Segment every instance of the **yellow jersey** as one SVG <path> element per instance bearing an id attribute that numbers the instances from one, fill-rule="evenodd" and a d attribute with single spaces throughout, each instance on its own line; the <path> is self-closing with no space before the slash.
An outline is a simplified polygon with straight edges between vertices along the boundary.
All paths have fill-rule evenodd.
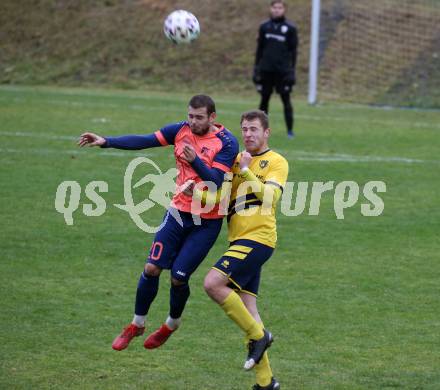
<path id="1" fill-rule="evenodd" d="M 247 179 L 249 175 L 241 172 L 239 164 L 241 154 L 238 155 L 232 169 L 233 175 L 231 193 L 228 210 L 228 241 L 232 242 L 239 239 L 249 239 L 274 248 L 277 240 L 276 221 L 275 213 L 277 201 L 287 180 L 289 167 L 286 159 L 279 154 L 269 149 L 261 154 L 253 156 L 249 168 L 252 177 L 259 179 L 260 183 Z M 263 187 L 264 195 L 260 192 Z M 271 191 L 267 191 L 269 185 Z"/>

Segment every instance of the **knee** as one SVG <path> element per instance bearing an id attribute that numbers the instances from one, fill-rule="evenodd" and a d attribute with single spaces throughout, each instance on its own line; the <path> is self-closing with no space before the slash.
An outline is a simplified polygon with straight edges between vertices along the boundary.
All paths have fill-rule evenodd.
<path id="1" fill-rule="evenodd" d="M 204 280 L 204 287 L 205 291 L 210 297 L 214 296 L 216 292 L 220 285 L 218 281 L 218 278 L 215 277 L 218 275 L 213 274 L 211 270 L 207 275 Z"/>
<path id="2" fill-rule="evenodd" d="M 148 264 L 145 264 L 144 271 L 145 275 L 155 277 L 160 275 L 162 270 L 161 268 L 156 266 L 156 265 L 150 263 L 146 263 Z"/>
<path id="3" fill-rule="evenodd" d="M 188 284 L 188 282 L 182 281 L 177 279 L 173 277 L 171 277 L 171 285 L 175 287 L 178 287 L 183 286 Z"/>

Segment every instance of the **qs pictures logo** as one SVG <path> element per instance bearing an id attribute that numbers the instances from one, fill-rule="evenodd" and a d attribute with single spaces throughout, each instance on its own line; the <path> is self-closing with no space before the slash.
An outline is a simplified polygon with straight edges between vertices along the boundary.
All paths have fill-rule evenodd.
<path id="1" fill-rule="evenodd" d="M 124 196 L 125 204 L 113 204 L 113 206 L 128 213 L 130 217 L 138 228 L 148 233 L 155 233 L 160 230 L 166 219 L 158 226 L 151 226 L 143 219 L 146 219 L 144 214 L 157 204 L 167 209 L 171 201 L 172 195 L 176 189 L 175 179 L 178 173 L 177 168 L 171 168 L 165 173 L 150 159 L 143 157 L 138 157 L 130 162 L 126 169 L 123 182 L 124 186 Z M 79 208 L 82 190 L 80 184 L 76 181 L 64 181 L 57 188 L 55 199 L 55 210 L 64 215 L 65 221 L 67 225 L 74 225 L 73 214 Z M 86 187 L 84 192 L 86 197 L 94 203 L 87 203 L 83 204 L 83 214 L 87 216 L 100 216 L 105 213 L 107 205 L 105 199 L 98 193 L 107 193 L 109 189 L 108 183 L 101 181 L 91 181 Z M 132 192 L 138 189 L 146 183 L 152 183 L 152 188 L 147 198 L 136 204 Z M 149 172 L 133 184 L 133 177 L 138 167 L 142 167 L 143 172 Z M 174 209 L 170 209 L 170 214 L 174 216 L 179 223 L 180 217 Z"/>
<path id="2" fill-rule="evenodd" d="M 183 222 L 179 213 L 172 205 L 173 194 L 183 193 L 188 197 L 187 190 L 189 181 L 177 188 L 175 180 L 179 171 L 175 167 L 163 172 L 155 162 L 145 157 L 139 157 L 132 160 L 127 167 L 123 178 L 124 196 L 125 204 L 113 204 L 113 206 L 127 213 L 138 228 L 147 233 L 155 233 L 160 230 L 167 220 L 171 216 L 183 227 Z M 387 192 L 386 184 L 382 181 L 370 181 L 360 185 L 354 181 L 343 181 L 339 183 L 329 182 L 289 182 L 285 183 L 279 206 L 280 211 L 284 216 L 295 217 L 307 213 L 306 206 L 309 205 L 308 216 L 319 216 L 322 196 L 326 191 L 331 193 L 333 200 L 333 208 L 337 219 L 342 221 L 345 217 L 345 210 L 358 206 L 361 214 L 366 217 L 377 217 L 383 213 L 385 206 L 384 199 L 378 194 Z M 259 190 L 258 183 L 245 181 L 240 183 L 237 188 L 232 189 L 233 183 L 226 181 L 221 189 L 221 199 L 226 201 L 225 207 L 220 207 L 218 211 L 219 215 L 225 215 L 233 209 L 239 216 L 251 216 L 257 213 L 264 215 L 271 215 L 274 211 L 274 193 L 271 186 L 266 186 L 263 196 L 263 201 L 250 208 L 243 208 L 243 203 L 235 202 L 228 206 L 232 191 L 236 191 L 236 198 L 241 199 Z M 77 181 L 64 181 L 57 188 L 55 199 L 55 209 L 64 216 L 65 223 L 70 226 L 74 224 L 73 214 L 78 210 L 83 190 Z M 100 181 L 92 181 L 85 186 L 84 194 L 91 203 L 83 203 L 82 210 L 84 215 L 92 217 L 100 216 L 105 213 L 107 206 L 105 199 L 100 194 L 109 192 L 108 182 Z M 191 213 L 196 224 L 200 224 L 200 214 L 209 212 L 214 208 L 214 204 L 206 204 L 202 206 L 200 200 L 193 196 L 191 200 Z M 168 210 L 162 224 L 152 226 L 147 222 L 148 211 L 157 205 Z M 208 188 L 210 192 L 216 193 L 218 189 L 214 182 L 200 182 L 194 187 L 203 192 Z M 140 188 L 148 183 L 150 190 L 147 197 L 138 202 Z M 140 180 L 134 181 L 135 174 L 138 169 L 142 170 L 144 175 Z M 266 165 L 266 161 L 262 161 L 259 165 Z"/>

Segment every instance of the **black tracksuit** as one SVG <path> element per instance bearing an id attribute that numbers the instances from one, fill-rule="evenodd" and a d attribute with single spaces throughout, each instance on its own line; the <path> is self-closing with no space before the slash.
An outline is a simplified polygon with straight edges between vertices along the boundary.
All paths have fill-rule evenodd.
<path id="1" fill-rule="evenodd" d="M 262 97 L 260 105 L 260 109 L 267 112 L 270 98 L 274 88 L 280 94 L 284 107 L 284 113 L 288 131 L 293 129 L 293 108 L 290 101 L 290 94 L 292 87 L 295 83 L 295 70 L 297 55 L 298 39 L 297 30 L 294 24 L 283 17 L 282 18 L 270 19 L 264 22 L 260 25 L 256 55 L 254 77 L 254 81 Z"/>

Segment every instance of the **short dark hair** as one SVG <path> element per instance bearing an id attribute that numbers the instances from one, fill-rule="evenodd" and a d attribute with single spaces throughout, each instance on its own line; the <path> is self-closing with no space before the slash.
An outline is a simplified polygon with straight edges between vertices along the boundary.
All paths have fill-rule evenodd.
<path id="1" fill-rule="evenodd" d="M 286 8 L 287 6 L 286 2 L 283 0 L 273 0 L 270 2 L 270 6 L 272 6 L 276 4 L 281 4 Z"/>
<path id="2" fill-rule="evenodd" d="M 194 95 L 189 102 L 189 106 L 196 109 L 206 107 L 208 115 L 212 115 L 211 114 L 216 112 L 216 109 L 215 104 L 213 100 L 210 96 L 204 95 Z"/>
<path id="3" fill-rule="evenodd" d="M 269 127 L 269 120 L 268 116 L 264 111 L 260 110 L 252 110 L 245 112 L 242 114 L 240 124 L 245 120 L 251 121 L 257 119 L 258 119 L 263 127 L 263 129 L 268 129 Z"/>

